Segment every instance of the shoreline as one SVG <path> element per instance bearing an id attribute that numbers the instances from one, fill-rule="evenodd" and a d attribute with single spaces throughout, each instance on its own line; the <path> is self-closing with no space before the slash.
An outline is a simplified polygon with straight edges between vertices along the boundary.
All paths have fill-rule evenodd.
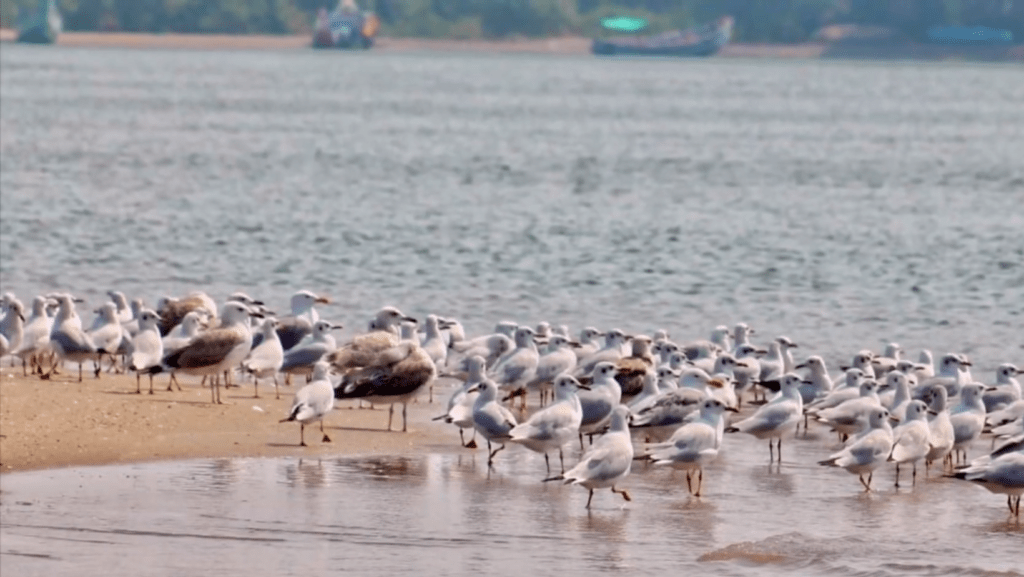
<path id="1" fill-rule="evenodd" d="M 299 424 L 278 422 L 287 415 L 297 385 L 305 384 L 302 378 L 293 379 L 293 386 L 281 386 L 281 399 L 275 400 L 272 381 L 260 383 L 260 398 L 253 398 L 252 382 L 222 392 L 226 405 L 212 405 L 209 390 L 190 377 L 179 378 L 184 391 L 166 392 L 167 376 L 158 377 L 154 383 L 155 395 L 148 395 L 148 379 L 142 378 L 142 395 L 137 395 L 134 375 L 103 374 L 96 380 L 86 367 L 84 382 L 77 383 L 77 369 L 69 365 L 52 380 L 21 376 L 21 367 L 10 368 L 5 360 L 0 379 L 0 474 L 47 469 L 204 458 L 247 457 L 326 457 L 350 455 L 402 455 L 432 451 L 448 451 L 459 447 L 454 426 L 429 420 L 442 412 L 454 381 L 445 378 L 434 385 L 434 403 L 427 403 L 427 392 L 409 406 L 409 433 L 401 433 L 401 404 L 395 407 L 394 431 L 387 432 L 387 407 L 357 410 L 355 401 L 340 401 L 323 423 L 332 442 L 322 442 L 318 424 L 307 426 L 305 447 L 299 446 Z"/>
<path id="2" fill-rule="evenodd" d="M 729 43 L 713 58 L 774 59 L 822 59 L 948 61 L 1024 62 L 1024 45 L 959 47 L 898 41 L 841 40 L 837 41 L 810 41 L 798 44 Z M 311 50 L 309 35 L 248 35 L 98 32 L 63 32 L 56 45 L 85 48 L 175 49 L 188 50 Z M 371 51 L 394 53 L 436 52 L 463 52 L 493 54 L 509 53 L 559 55 L 590 55 L 591 39 L 584 37 L 567 36 L 537 39 L 521 38 L 506 40 L 464 40 L 378 37 Z M 12 29 L 0 29 L 0 42 L 15 42 L 17 33 Z"/>

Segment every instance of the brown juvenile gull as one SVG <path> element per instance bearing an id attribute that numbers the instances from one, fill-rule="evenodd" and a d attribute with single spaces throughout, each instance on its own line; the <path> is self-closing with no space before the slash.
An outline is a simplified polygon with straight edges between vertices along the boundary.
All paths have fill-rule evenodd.
<path id="1" fill-rule="evenodd" d="M 157 306 L 157 311 L 161 318 L 160 331 L 162 336 L 166 336 L 174 327 L 178 325 L 189 312 L 196 311 L 202 311 L 211 319 L 216 317 L 216 304 L 209 296 L 202 292 L 196 291 L 180 299 L 165 297 L 161 298 Z"/>
<path id="2" fill-rule="evenodd" d="M 407 403 L 436 377 L 436 366 L 428 354 L 415 341 L 403 341 L 396 346 L 380 351 L 371 358 L 360 368 L 347 374 L 339 387 L 335 391 L 335 399 L 362 399 L 374 404 L 390 404 L 388 426 L 390 432 L 395 403 L 403 403 L 403 432 L 407 431 Z M 341 368 L 335 363 L 335 369 Z"/>
<path id="3" fill-rule="evenodd" d="M 615 380 L 619 383 L 622 393 L 622 398 L 629 400 L 639 394 L 643 390 L 644 376 L 655 369 L 654 358 L 650 352 L 652 339 L 644 335 L 636 335 L 632 341 L 632 352 L 630 356 L 619 359 L 616 366 L 616 375 Z"/>
<path id="4" fill-rule="evenodd" d="M 388 306 L 381 309 L 370 323 L 371 328 L 369 332 L 356 336 L 349 342 L 330 354 L 326 360 L 339 371 L 343 372 L 355 368 L 367 367 L 373 364 L 382 352 L 399 345 L 402 341 L 397 328 L 404 322 L 416 323 L 416 319 L 406 316 L 396 308 Z"/>
<path id="5" fill-rule="evenodd" d="M 165 356 L 162 363 L 165 370 L 182 372 L 194 375 L 215 375 L 232 369 L 245 359 L 251 349 L 252 339 L 249 320 L 252 313 L 247 306 L 240 302 L 228 301 L 222 310 L 220 327 L 197 334 L 190 342 L 180 349 Z M 220 404 L 219 385 L 215 380 L 211 388 L 212 402 Z"/>

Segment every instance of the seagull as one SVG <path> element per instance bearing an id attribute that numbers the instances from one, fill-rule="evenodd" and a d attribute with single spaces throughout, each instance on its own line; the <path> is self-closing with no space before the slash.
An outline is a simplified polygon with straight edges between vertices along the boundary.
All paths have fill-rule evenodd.
<path id="1" fill-rule="evenodd" d="M 878 383 L 872 380 L 868 380 L 861 383 L 860 388 L 860 396 L 846 401 L 835 407 L 818 411 L 814 415 L 818 421 L 830 427 L 841 435 L 847 436 L 855 434 L 861 431 L 867 423 L 869 414 L 873 409 L 881 407 L 877 393 Z"/>
<path id="2" fill-rule="evenodd" d="M 661 394 L 648 406 L 639 408 L 634 412 L 631 425 L 635 431 L 643 428 L 646 438 L 663 441 L 669 438 L 678 428 L 684 424 L 689 416 L 700 408 L 702 402 L 712 396 L 708 385 L 713 381 L 704 371 L 694 368 L 686 370 L 679 376 L 679 387 Z"/>
<path id="3" fill-rule="evenodd" d="M 156 312 L 149 309 L 143 309 L 139 316 L 139 330 L 132 342 L 132 351 L 129 357 L 129 369 L 137 373 L 137 394 L 141 394 L 140 376 L 144 372 L 149 375 L 150 389 L 149 394 L 154 394 L 153 387 L 153 374 L 160 371 L 161 361 L 164 355 L 163 343 L 159 333 L 159 323 L 160 319 Z"/>
<path id="4" fill-rule="evenodd" d="M 596 365 L 593 371 L 593 381 L 590 385 L 590 390 L 577 394 L 581 405 L 582 417 L 579 436 L 582 449 L 582 435 L 587 434 L 592 435 L 604 429 L 609 421 L 614 410 L 620 404 L 622 393 L 620 386 L 616 379 L 618 372 L 616 365 L 611 362 L 601 362 Z"/>
<path id="5" fill-rule="evenodd" d="M 403 432 L 407 431 L 407 403 L 435 379 L 437 372 L 435 363 L 416 341 L 403 341 L 392 347 L 377 352 L 372 358 L 368 357 L 366 348 L 360 352 L 360 358 L 365 361 L 359 369 L 352 370 L 351 366 L 334 364 L 335 369 L 346 372 L 341 384 L 335 391 L 335 399 L 362 399 L 373 404 L 390 404 L 387 431 L 391 430 L 395 402 L 403 404 Z M 336 358 L 337 351 L 328 356 L 329 360 Z M 353 357 L 348 356 L 341 359 L 350 362 Z"/>
<path id="6" fill-rule="evenodd" d="M 996 372 L 997 382 L 984 392 L 983 401 L 988 413 L 1003 409 L 1017 401 L 1021 400 L 1022 394 L 1021 385 L 1015 377 L 1024 373 L 1014 365 L 1009 363 L 999 365 Z"/>
<path id="7" fill-rule="evenodd" d="M 631 356 L 621 357 L 616 364 L 616 374 L 615 379 L 619 384 L 622 397 L 630 399 L 640 393 L 642 389 L 645 375 L 649 372 L 653 372 L 655 368 L 655 360 L 650 351 L 652 339 L 644 335 L 637 335 L 631 340 L 632 348 Z"/>
<path id="8" fill-rule="evenodd" d="M 315 308 L 316 304 L 328 304 L 332 301 L 328 298 L 317 295 L 307 290 L 300 290 L 293 295 L 290 300 L 291 315 L 279 318 L 276 330 L 283 350 L 287 351 L 300 344 L 303 339 L 312 333 L 314 324 L 321 318 Z"/>
<path id="9" fill-rule="evenodd" d="M 798 375 L 792 373 L 784 376 L 781 381 L 780 393 L 758 409 L 754 414 L 730 427 L 726 432 L 741 432 L 751 434 L 760 439 L 769 439 L 770 459 L 774 460 L 773 438 L 778 439 L 777 445 L 779 454 L 779 462 L 781 462 L 781 439 L 783 435 L 794 430 L 802 418 L 803 404 L 799 389 L 802 378 Z"/>
<path id="10" fill-rule="evenodd" d="M 96 353 L 96 348 L 92 341 L 82 328 L 81 320 L 75 309 L 74 302 L 82 301 L 66 294 L 54 295 L 60 306 L 50 334 L 50 344 L 60 361 L 69 361 L 79 363 L 79 382 L 82 382 L 82 366 L 85 361 L 93 358 Z M 42 375 L 42 379 L 49 379 L 57 365 L 55 363 L 46 374 Z"/>
<path id="11" fill-rule="evenodd" d="M 649 446 L 649 455 L 656 465 L 667 465 L 677 469 L 685 470 L 689 493 L 699 497 L 702 486 L 703 467 L 717 458 L 722 439 L 721 432 L 724 411 L 729 410 L 720 400 L 708 398 L 701 402 L 698 417 L 676 430 L 667 442 Z M 693 490 L 691 477 L 694 470 L 697 472 L 697 487 Z"/>
<path id="12" fill-rule="evenodd" d="M 916 462 L 927 457 L 930 447 L 929 443 L 930 431 L 926 418 L 928 409 L 923 401 L 915 400 L 909 402 L 905 408 L 905 416 L 901 423 L 893 432 L 894 442 L 888 460 L 896 462 L 896 477 L 895 486 L 899 488 L 900 464 L 913 463 L 912 483 L 916 485 Z"/>
<path id="13" fill-rule="evenodd" d="M 578 378 L 588 376 L 600 362 L 617 362 L 623 355 L 622 348 L 629 338 L 620 329 L 613 329 L 605 333 L 605 342 L 603 347 L 592 354 L 580 360 L 573 374 Z"/>
<path id="14" fill-rule="evenodd" d="M 601 348 L 598 338 L 605 335 L 594 327 L 585 327 L 580 331 L 580 335 L 578 340 L 579 346 L 574 349 L 578 362 L 588 357 Z"/>
<path id="15" fill-rule="evenodd" d="M 1024 492 L 1024 435 L 1018 435 L 988 455 L 973 460 L 969 466 L 962 468 L 951 476 L 978 483 L 994 494 L 1007 494 L 1007 504 L 1011 515 L 1020 518 L 1020 499 Z"/>
<path id="16" fill-rule="evenodd" d="M 277 321 L 272 318 L 265 318 L 261 329 L 261 333 L 263 337 L 260 343 L 252 349 L 242 364 L 243 369 L 254 376 L 254 398 L 258 398 L 258 384 L 260 378 L 273 377 L 275 388 L 275 398 L 280 399 L 277 374 L 281 370 L 284 359 L 284 351 L 277 332 Z"/>
<path id="17" fill-rule="evenodd" d="M 304 427 L 308 424 L 319 421 L 323 437 L 322 442 L 330 442 L 330 439 L 323 429 L 323 418 L 333 409 L 335 399 L 334 388 L 329 378 L 329 364 L 321 361 L 314 366 L 311 382 L 299 389 L 296 393 L 287 418 L 281 420 L 280 422 L 298 421 L 300 425 L 300 446 L 307 446 L 304 440 Z"/>
<path id="18" fill-rule="evenodd" d="M 902 349 L 898 343 L 891 342 L 886 345 L 885 350 L 881 356 L 876 356 L 872 359 L 871 363 L 877 377 L 887 373 L 896 369 L 897 363 L 901 360 Z"/>
<path id="19" fill-rule="evenodd" d="M 528 420 L 509 430 L 510 442 L 521 444 L 533 451 L 543 453 L 548 473 L 551 473 L 547 451 L 558 449 L 562 465 L 561 473 L 564 473 L 564 460 L 562 448 L 567 442 L 578 435 L 583 415 L 577 391 L 587 388 L 570 375 L 563 374 L 557 377 L 554 384 L 555 402 L 533 414 Z"/>
<path id="20" fill-rule="evenodd" d="M 850 444 L 840 451 L 832 455 L 826 460 L 819 462 L 820 465 L 844 467 L 848 472 L 859 475 L 859 479 L 866 492 L 870 492 L 873 471 L 886 461 L 893 449 L 893 432 L 888 422 L 889 412 L 879 406 L 869 412 L 868 430 L 853 439 Z M 865 474 L 868 474 L 867 480 L 863 479 Z"/>
<path id="21" fill-rule="evenodd" d="M 496 384 L 481 374 L 481 379 L 466 391 L 467 395 L 476 393 L 477 395 L 472 407 L 471 416 L 472 427 L 486 439 L 488 446 L 488 466 L 492 466 L 495 455 L 505 448 L 505 443 L 511 439 L 510 433 L 517 426 L 517 422 L 513 414 L 498 402 L 498 388 Z M 501 443 L 500 448 L 492 450 L 491 443 Z"/>
<path id="22" fill-rule="evenodd" d="M 370 324 L 371 328 L 369 332 L 356 336 L 349 342 L 329 354 L 326 360 L 339 371 L 344 372 L 350 369 L 364 367 L 374 362 L 380 353 L 401 344 L 401 340 L 398 330 L 403 322 L 417 323 L 416 319 L 405 315 L 395 307 L 387 306 L 379 311 Z"/>
<path id="23" fill-rule="evenodd" d="M 955 434 L 947 407 L 947 392 L 944 386 L 930 387 L 924 401 L 929 405 L 929 413 L 927 418 L 929 423 L 929 451 L 925 458 L 926 462 L 926 467 L 933 461 L 940 458 L 944 459 L 951 453 L 955 440 Z"/>
<path id="24" fill-rule="evenodd" d="M 249 318 L 253 314 L 245 304 L 229 300 L 222 308 L 220 327 L 199 333 L 183 347 L 165 355 L 162 364 L 165 370 L 195 375 L 215 375 L 232 369 L 244 360 L 251 350 L 252 342 Z M 212 403 L 221 404 L 219 385 L 215 378 L 211 388 Z"/>
<path id="25" fill-rule="evenodd" d="M 981 434 L 984 428 L 986 412 L 981 397 L 985 386 L 978 383 L 965 384 L 961 389 L 960 403 L 950 411 L 950 419 L 954 432 L 954 443 L 952 449 L 957 458 L 963 452 L 963 461 L 966 461 L 967 450 L 970 446 Z"/>
<path id="26" fill-rule="evenodd" d="M 113 355 L 117 353 L 124 336 L 122 326 L 117 316 L 116 304 L 108 301 L 95 311 L 98 315 L 92 329 L 87 334 L 96 348 L 97 353 L 95 374 L 98 379 L 100 373 L 103 354 Z"/>
<path id="27" fill-rule="evenodd" d="M 510 393 L 516 392 L 524 388 L 528 382 L 534 378 L 540 357 L 534 339 L 534 329 L 524 326 L 517 329 L 515 335 L 516 348 L 502 359 L 489 371 L 489 375 L 496 384 L 503 390 Z M 524 395 L 522 402 L 524 409 L 526 400 Z"/>
<path id="28" fill-rule="evenodd" d="M 335 340 L 330 331 L 342 329 L 343 325 L 337 325 L 325 320 L 319 320 L 314 325 L 311 341 L 299 345 L 284 353 L 280 371 L 288 375 L 297 374 L 310 375 L 315 364 L 337 348 Z"/>
<path id="29" fill-rule="evenodd" d="M 473 410 L 478 393 L 470 393 L 469 390 L 485 380 L 485 362 L 482 356 L 473 356 L 466 360 L 468 367 L 468 377 L 461 387 L 455 390 L 449 399 L 446 413 L 434 419 L 454 424 L 459 428 L 461 446 L 472 448 L 476 446 L 472 439 L 468 446 L 464 439 L 463 429 L 474 429 Z"/>
<path id="30" fill-rule="evenodd" d="M 23 373 L 26 373 L 25 366 L 26 362 L 33 367 L 33 373 L 37 370 L 42 371 L 40 355 L 49 350 L 49 336 L 52 329 L 53 319 L 47 312 L 47 298 L 40 295 L 33 298 L 32 312 L 24 326 L 21 346 L 12 352 L 23 360 Z"/>
<path id="31" fill-rule="evenodd" d="M 115 305 L 116 315 L 117 321 L 122 324 L 130 322 L 134 319 L 134 315 L 132 311 L 127 298 L 123 292 L 112 290 L 107 292 L 107 295 L 111 298 L 111 302 Z"/>
<path id="32" fill-rule="evenodd" d="M 550 338 L 547 350 L 539 359 L 533 378 L 526 385 L 527 390 L 534 389 L 540 392 L 540 406 L 543 407 L 546 397 L 546 392 L 550 390 L 554 380 L 559 374 L 571 372 L 576 366 L 577 358 L 571 342 L 567 337 L 555 334 Z"/>
<path id="33" fill-rule="evenodd" d="M 166 336 L 174 327 L 181 323 L 185 316 L 190 312 L 195 311 L 209 319 L 217 318 L 217 304 L 207 295 L 200 291 L 195 291 L 180 300 L 168 297 L 162 297 L 158 303 L 156 310 L 161 318 L 160 330 L 162 335 Z"/>
<path id="34" fill-rule="evenodd" d="M 564 480 L 566 484 L 580 485 L 588 489 L 589 493 L 586 509 L 590 509 L 595 488 L 610 488 L 611 492 L 621 495 L 626 502 L 632 500 L 627 490 L 618 490 L 615 486 L 629 475 L 634 453 L 627 422 L 629 409 L 620 405 L 613 411 L 608 432 L 601 436 L 574 467 L 561 475 L 544 480 Z"/>

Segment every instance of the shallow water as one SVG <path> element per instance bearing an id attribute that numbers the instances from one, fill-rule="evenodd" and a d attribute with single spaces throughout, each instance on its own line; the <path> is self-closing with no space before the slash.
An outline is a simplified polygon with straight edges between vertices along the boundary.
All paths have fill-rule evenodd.
<path id="1" fill-rule="evenodd" d="M 875 475 L 876 494 L 864 495 L 855 475 L 812 464 L 836 445 L 833 435 L 819 437 L 812 428 L 811 436 L 783 443 L 788 456 L 781 466 L 768 466 L 764 445 L 750 438 L 727 437 L 721 458 L 706 471 L 703 498 L 688 497 L 683 474 L 639 464 L 625 485 L 634 500 L 628 503 L 604 490 L 595 494 L 593 511 L 585 511 L 585 489 L 538 481 L 544 476 L 543 458 L 518 447 L 505 450 L 489 473 L 483 450 L 411 456 L 325 459 L 224 459 L 5 474 L 0 499 L 0 569 L 7 575 L 168 575 L 199 570 L 205 575 L 269 575 L 322 574 L 329 571 L 371 575 L 588 575 L 596 572 L 627 574 L 736 574 L 931 575 L 1021 575 L 1020 554 L 1024 526 L 1009 520 L 1004 497 L 933 474 L 913 487 L 893 488 L 891 470 Z"/>
<path id="2" fill-rule="evenodd" d="M 472 333 L 488 329 L 499 319 L 649 331 L 665 326 L 680 340 L 703 336 L 715 325 L 747 321 L 764 340 L 782 332 L 835 365 L 860 349 L 896 339 L 913 355 L 921 348 L 969 352 L 986 381 L 1000 362 L 1023 364 L 1024 273 L 1024 75 L 1017 66 L 738 61 L 610 60 L 575 57 L 92 50 L 5 45 L 0 57 L 0 280 L 24 298 L 37 292 L 72 289 L 97 305 L 113 287 L 150 301 L 201 287 L 219 299 L 240 288 L 281 308 L 298 287 L 326 292 L 338 303 L 323 314 L 356 328 L 381 304 L 460 317 Z M 1003 498 L 939 478 L 893 494 L 890 473 L 879 474 L 880 494 L 863 496 L 853 475 L 812 465 L 835 447 L 830 437 L 795 441 L 794 459 L 770 472 L 761 442 L 729 438 L 721 459 L 707 473 L 707 497 L 688 500 L 679 475 L 643 470 L 628 483 L 636 501 L 626 506 L 602 493 L 588 516 L 580 489 L 540 484 L 541 460 L 523 451 L 507 451 L 490 477 L 480 457 L 449 452 L 399 459 L 201 461 L 3 475 L 1 560 L 5 574 L 304 574 L 341 569 L 363 574 L 665 572 L 686 568 L 724 573 L 969 574 L 1019 569 L 1020 526 L 1007 523 Z"/>

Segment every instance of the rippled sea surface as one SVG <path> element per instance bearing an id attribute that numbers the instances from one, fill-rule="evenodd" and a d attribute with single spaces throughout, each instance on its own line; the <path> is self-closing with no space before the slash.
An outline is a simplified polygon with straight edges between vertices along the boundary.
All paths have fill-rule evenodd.
<path id="1" fill-rule="evenodd" d="M 645 331 L 666 327 L 680 340 L 705 336 L 714 325 L 747 321 L 763 340 L 783 333 L 835 364 L 893 339 L 914 355 L 922 348 L 970 353 L 984 381 L 1000 362 L 1024 363 L 1024 73 L 1015 65 L 650 60 L 384 53 L 135 51 L 4 45 L 0 56 L 0 283 L 24 298 L 41 291 L 72 290 L 97 305 L 111 288 L 149 300 L 201 288 L 219 299 L 240 288 L 281 308 L 299 287 L 325 292 L 337 302 L 323 314 L 357 328 L 382 304 L 460 317 L 471 333 L 487 330 L 499 319 Z M 733 439 L 709 474 L 709 496 L 697 502 L 663 471 L 634 476 L 634 502 L 624 508 L 603 494 L 593 515 L 584 514 L 582 490 L 539 484 L 537 459 L 518 451 L 490 479 L 480 459 L 446 452 L 414 458 L 312 462 L 260 460 L 198 462 L 4 475 L 2 505 L 4 574 L 173 574 L 202 567 L 202 574 L 293 574 L 348 569 L 366 574 L 576 574 L 710 569 L 699 557 L 719 554 L 714 571 L 743 573 L 940 574 L 1019 570 L 1020 526 L 1007 523 L 1002 498 L 936 478 L 912 490 L 861 497 L 854 476 L 810 465 L 835 447 L 831 438 L 807 439 L 804 455 L 772 473 L 752 439 Z M 750 541 L 749 557 L 728 546 Z"/>

